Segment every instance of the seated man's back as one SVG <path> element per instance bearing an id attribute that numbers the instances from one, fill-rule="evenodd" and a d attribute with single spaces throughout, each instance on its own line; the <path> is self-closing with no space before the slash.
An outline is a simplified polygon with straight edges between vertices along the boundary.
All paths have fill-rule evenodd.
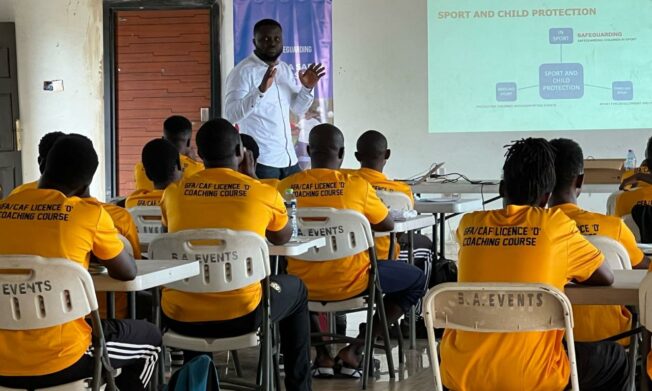
<path id="1" fill-rule="evenodd" d="M 493 282 L 544 283 L 562 290 L 566 283 L 573 281 L 608 285 L 614 278 L 603 263 L 603 255 L 580 234 L 575 223 L 562 212 L 543 209 L 555 184 L 554 165 L 554 151 L 544 139 L 525 139 L 517 142 L 509 149 L 503 171 L 504 179 L 500 186 L 506 207 L 500 210 L 470 213 L 462 218 L 457 233 L 459 245 L 459 282 Z M 448 388 L 462 391 L 483 389 L 518 390 L 563 390 L 569 382 L 570 367 L 562 342 L 564 334 L 563 330 L 519 333 L 482 333 L 453 330 L 446 330 L 441 343 L 441 369 L 443 382 Z M 587 367 L 581 365 L 580 384 L 585 386 L 594 385 L 615 385 L 614 381 L 627 384 L 620 376 L 629 369 L 622 347 L 609 345 L 607 349 L 616 349 L 626 360 L 617 367 L 620 372 L 614 377 L 600 378 L 595 384 L 581 376 L 587 373 Z M 578 362 L 585 363 L 584 351 L 589 351 L 589 356 L 597 356 L 592 346 L 585 350 L 578 350 Z M 615 364 L 605 359 L 602 364 L 616 368 Z M 536 302 L 525 302 L 536 309 Z M 485 304 L 500 306 L 498 302 Z"/>
<path id="2" fill-rule="evenodd" d="M 380 200 L 368 182 L 357 176 L 344 173 L 337 170 L 317 168 L 295 174 L 281 181 L 278 188 L 281 192 L 288 188 L 292 188 L 299 208 L 320 207 L 330 207 L 338 209 L 348 209 L 357 211 L 365 215 L 373 225 L 379 223 L 388 216 L 388 209 Z M 308 288 L 310 300 L 337 300 L 349 298 L 365 290 L 368 285 L 368 278 L 369 258 L 366 251 L 350 257 L 341 259 L 337 261 L 320 263 L 302 261 L 291 258 L 288 259 L 288 273 L 297 276 L 302 279 Z M 304 231 L 303 235 L 311 235 Z"/>

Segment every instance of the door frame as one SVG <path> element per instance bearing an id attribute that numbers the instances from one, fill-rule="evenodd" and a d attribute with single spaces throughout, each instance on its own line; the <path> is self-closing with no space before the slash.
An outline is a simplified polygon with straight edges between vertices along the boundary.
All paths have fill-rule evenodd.
<path id="1" fill-rule="evenodd" d="M 142 10 L 206 9 L 210 9 L 210 23 L 211 93 L 210 117 L 213 118 L 221 114 L 221 69 L 220 53 L 221 49 L 220 41 L 221 11 L 220 0 L 103 0 L 103 40 L 104 100 L 105 150 L 106 200 L 116 196 L 118 184 L 117 179 L 117 160 L 118 156 L 116 124 L 116 83 L 115 66 L 116 62 L 115 43 L 115 25 L 117 11 Z"/>

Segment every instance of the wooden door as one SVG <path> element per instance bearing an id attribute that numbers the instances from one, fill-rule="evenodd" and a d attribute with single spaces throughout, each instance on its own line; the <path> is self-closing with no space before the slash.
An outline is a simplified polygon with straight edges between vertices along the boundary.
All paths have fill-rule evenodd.
<path id="1" fill-rule="evenodd" d="M 115 18 L 116 132 L 118 194 L 127 195 L 134 190 L 133 168 L 140 159 L 142 148 L 149 140 L 161 137 L 163 120 L 174 114 L 182 115 L 191 120 L 195 132 L 201 124 L 200 109 L 211 107 L 211 25 L 209 8 L 186 10 L 118 11 Z"/>
<path id="2" fill-rule="evenodd" d="M 17 132 L 16 125 L 19 117 L 18 98 L 18 88 L 15 33 L 14 23 L 0 23 L 0 199 L 5 197 L 14 187 L 22 183 L 21 153 L 18 149 Z"/>

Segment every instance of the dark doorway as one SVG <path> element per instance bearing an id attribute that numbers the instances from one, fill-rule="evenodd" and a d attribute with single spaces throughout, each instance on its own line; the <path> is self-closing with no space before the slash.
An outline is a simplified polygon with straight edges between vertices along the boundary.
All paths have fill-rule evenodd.
<path id="1" fill-rule="evenodd" d="M 17 125 L 19 116 L 18 95 L 15 31 L 14 23 L 0 23 L 0 198 L 5 198 L 13 188 L 22 183 L 22 176 L 21 155 L 19 148 L 17 134 Z"/>

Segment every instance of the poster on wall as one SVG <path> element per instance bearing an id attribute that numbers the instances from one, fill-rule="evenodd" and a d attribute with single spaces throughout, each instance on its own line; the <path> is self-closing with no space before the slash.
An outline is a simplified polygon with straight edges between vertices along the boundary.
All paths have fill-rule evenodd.
<path id="1" fill-rule="evenodd" d="M 284 46 L 280 60 L 286 62 L 297 74 L 313 63 L 321 63 L 326 69 L 326 74 L 320 81 L 314 91 L 315 99 L 309 110 L 300 118 L 290 112 L 290 119 L 297 157 L 302 168 L 309 168 L 310 163 L 306 150 L 309 130 L 317 124 L 326 122 L 333 123 L 332 52 L 332 0 L 234 0 L 234 31 L 235 65 L 249 56 L 253 50 L 253 27 L 257 21 L 268 18 L 275 19 L 282 25 Z"/>

